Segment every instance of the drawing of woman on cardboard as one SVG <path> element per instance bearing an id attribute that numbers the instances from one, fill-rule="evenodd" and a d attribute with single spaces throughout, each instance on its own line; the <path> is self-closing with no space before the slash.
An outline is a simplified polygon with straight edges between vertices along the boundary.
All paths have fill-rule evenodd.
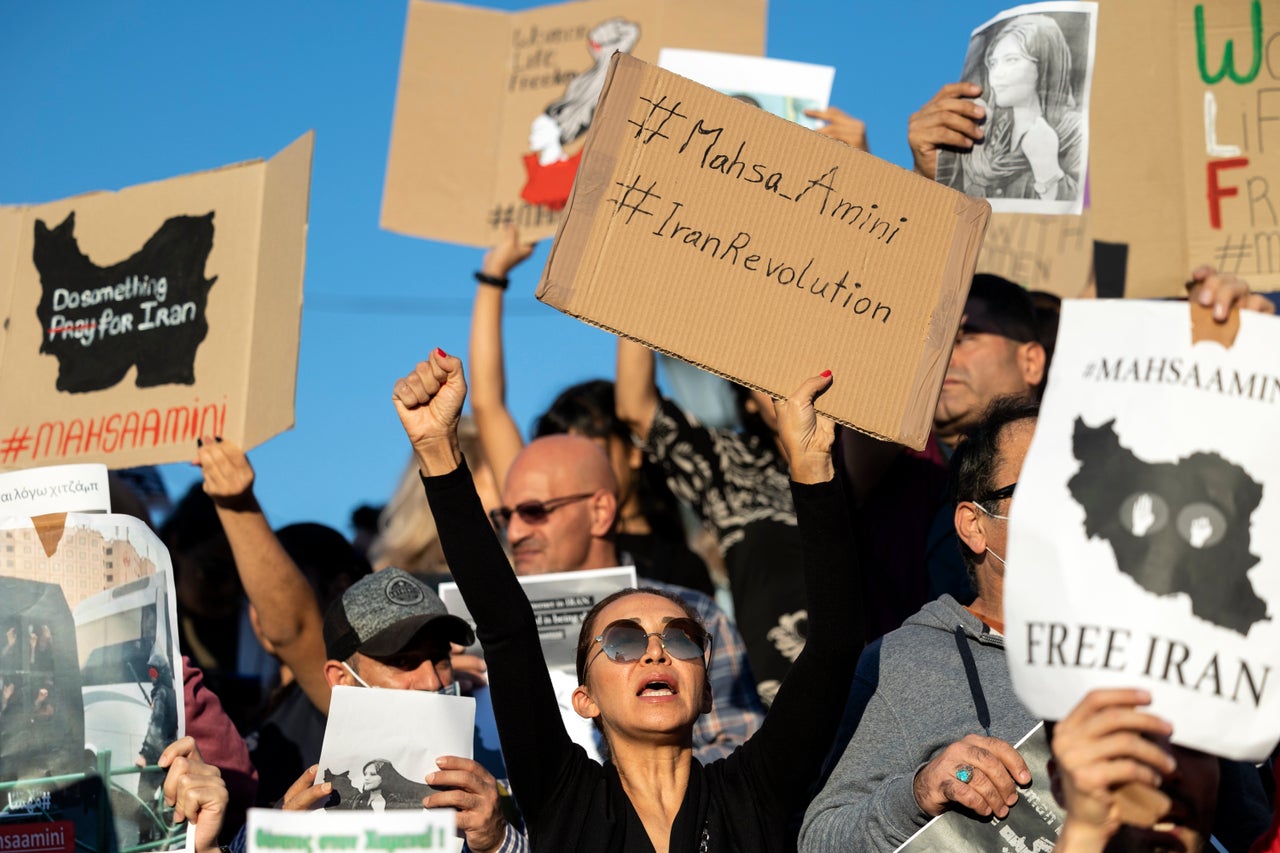
<path id="1" fill-rule="evenodd" d="M 983 104 L 989 115 L 983 142 L 959 158 L 960 166 L 951 185 L 971 195 L 989 198 L 1072 200 L 1079 195 L 1085 154 L 1081 112 L 1072 91 L 1072 56 L 1067 42 L 1057 22 L 1049 16 L 1031 14 L 1013 18 L 999 32 L 986 52 L 983 70 L 986 80 Z"/>

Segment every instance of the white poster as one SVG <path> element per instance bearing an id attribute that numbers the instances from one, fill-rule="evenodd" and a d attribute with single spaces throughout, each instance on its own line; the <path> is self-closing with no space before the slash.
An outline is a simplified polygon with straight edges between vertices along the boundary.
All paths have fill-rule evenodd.
<path id="1" fill-rule="evenodd" d="M 107 468 L 101 462 L 32 468 L 0 474 L 0 515 L 26 517 L 63 512 L 110 512 L 110 504 Z"/>
<path id="2" fill-rule="evenodd" d="M 972 32 L 961 79 L 979 85 L 983 91 L 977 101 L 987 112 L 981 124 L 984 136 L 968 150 L 942 149 L 938 155 L 936 180 L 970 195 L 986 198 L 996 213 L 1081 214 L 1086 193 L 1089 102 L 1096 43 L 1097 3 L 1063 0 L 1025 5 L 1004 11 Z"/>
<path id="3" fill-rule="evenodd" d="M 544 655 L 548 668 L 571 673 L 575 671 L 577 641 L 582 621 L 596 603 L 614 592 L 638 586 L 635 566 L 522 576 L 518 579 L 533 607 L 538 624 Z M 450 581 L 440 584 L 439 595 L 449 612 L 464 619 L 474 627 L 474 622 L 456 585 Z M 483 652 L 478 642 L 467 652 L 479 655 Z"/>
<path id="4" fill-rule="evenodd" d="M 407 811 L 376 815 L 370 812 L 331 812 L 285 811 L 273 809 L 249 809 L 246 839 L 248 853 L 321 853 L 326 850 L 341 853 L 416 853 L 420 851 L 455 851 L 461 849 L 461 842 L 455 838 L 455 812 L 450 809 Z"/>
<path id="5" fill-rule="evenodd" d="M 317 783 L 330 782 L 334 790 L 326 805 L 329 809 L 377 811 L 401 809 L 422 809 L 422 799 L 436 791 L 426 784 L 425 777 L 439 769 L 435 760 L 442 755 L 472 758 L 475 703 L 471 698 L 417 691 L 340 686 L 334 687 L 316 779 Z"/>
<path id="6" fill-rule="evenodd" d="M 1280 598 L 1280 457 L 1274 445 L 1280 429 L 1280 319 L 1245 311 L 1232 348 L 1209 342 L 1193 344 L 1187 303 L 1071 300 L 1064 302 L 1058 343 L 1039 422 L 1012 504 L 1004 605 L 1009 666 L 1018 695 L 1036 717 L 1059 720 L 1093 687 L 1147 688 L 1154 698 L 1152 711 L 1172 721 L 1176 743 L 1234 759 L 1262 761 L 1280 736 L 1280 627 L 1275 616 Z"/>
<path id="7" fill-rule="evenodd" d="M 822 121 L 804 115 L 805 110 L 827 109 L 835 74 L 835 67 L 776 59 L 699 50 L 664 48 L 659 53 L 658 66 L 811 129 L 817 129 Z"/>

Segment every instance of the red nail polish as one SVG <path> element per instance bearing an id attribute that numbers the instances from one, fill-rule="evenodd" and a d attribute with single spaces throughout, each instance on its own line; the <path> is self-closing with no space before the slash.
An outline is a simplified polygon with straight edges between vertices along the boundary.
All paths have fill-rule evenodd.
<path id="1" fill-rule="evenodd" d="M 832 375 L 832 371 L 828 369 L 829 370 L 825 370 L 820 374 L 824 378 L 830 378 Z"/>
<path id="2" fill-rule="evenodd" d="M 448 354 L 441 348 L 437 348 L 436 351 L 440 358 L 448 358 Z"/>

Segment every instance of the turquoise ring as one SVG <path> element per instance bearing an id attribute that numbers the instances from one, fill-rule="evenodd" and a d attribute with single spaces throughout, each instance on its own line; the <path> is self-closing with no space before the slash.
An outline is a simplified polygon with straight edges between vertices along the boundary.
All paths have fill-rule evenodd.
<path id="1" fill-rule="evenodd" d="M 974 768 L 970 765 L 963 765 L 956 770 L 955 777 L 961 782 L 967 784 L 971 782 L 974 776 Z"/>

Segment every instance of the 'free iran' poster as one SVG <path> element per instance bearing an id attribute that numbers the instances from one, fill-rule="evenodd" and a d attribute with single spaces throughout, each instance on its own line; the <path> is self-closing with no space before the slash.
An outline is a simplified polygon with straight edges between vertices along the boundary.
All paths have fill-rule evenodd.
<path id="1" fill-rule="evenodd" d="M 1238 760 L 1263 761 L 1280 737 L 1280 632 L 1275 615 L 1280 599 L 1280 458 L 1275 444 L 1280 424 L 1280 319 L 1243 311 L 1234 345 L 1193 341 L 1187 303 L 1065 301 L 1058 344 L 1038 424 L 1012 507 L 1004 594 L 1008 657 L 1015 688 L 1027 707 L 1041 719 L 1062 719 L 1090 688 L 1135 687 L 1151 691 L 1153 712 L 1172 721 L 1176 743 Z"/>

